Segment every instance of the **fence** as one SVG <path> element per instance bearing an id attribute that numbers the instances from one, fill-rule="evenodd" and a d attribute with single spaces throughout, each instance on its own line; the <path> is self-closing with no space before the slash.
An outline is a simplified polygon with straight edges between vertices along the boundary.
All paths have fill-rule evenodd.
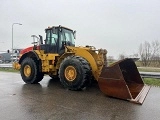
<path id="1" fill-rule="evenodd" d="M 144 78 L 160 78 L 160 72 L 140 72 L 141 77 Z"/>
<path id="2" fill-rule="evenodd" d="M 11 68 L 12 66 L 12 64 L 0 64 L 0 68 Z"/>

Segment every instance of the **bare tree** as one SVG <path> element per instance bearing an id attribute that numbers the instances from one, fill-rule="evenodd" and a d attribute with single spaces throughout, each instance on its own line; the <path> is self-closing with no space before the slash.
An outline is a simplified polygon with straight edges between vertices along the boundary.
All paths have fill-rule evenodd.
<path id="1" fill-rule="evenodd" d="M 154 42 L 150 43 L 146 41 L 142 44 L 142 42 L 139 47 L 139 52 L 143 67 L 144 66 L 148 66 L 152 63 L 151 62 L 155 61 L 155 58 L 157 63 L 157 57 L 159 59 L 158 55 L 159 57 L 160 44 L 158 40 L 155 40 L 157 41 L 152 41 Z"/>
<path id="2" fill-rule="evenodd" d="M 157 67 L 155 66 L 160 66 L 160 42 L 157 40 L 152 42 L 153 51 L 152 58 L 151 58 L 154 66 Z"/>
<path id="3" fill-rule="evenodd" d="M 151 46 L 149 42 L 145 41 L 143 44 L 141 43 L 139 48 L 139 52 L 142 63 L 143 66 L 149 66 L 151 57 L 152 49 L 151 51 Z"/>
<path id="4" fill-rule="evenodd" d="M 107 57 L 108 61 L 109 62 L 113 62 L 114 61 L 114 57 L 113 56 L 109 56 Z"/>
<path id="5" fill-rule="evenodd" d="M 129 55 L 129 58 L 138 58 L 138 54 L 137 53 L 133 53 L 135 54 Z"/>
<path id="6" fill-rule="evenodd" d="M 119 54 L 119 60 L 125 59 L 127 57 L 123 54 Z"/>

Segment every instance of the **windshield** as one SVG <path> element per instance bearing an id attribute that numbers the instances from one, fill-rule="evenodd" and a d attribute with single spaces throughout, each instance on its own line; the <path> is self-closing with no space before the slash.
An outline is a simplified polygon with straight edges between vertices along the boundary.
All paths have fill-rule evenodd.
<path id="1" fill-rule="evenodd" d="M 62 35 L 64 39 L 62 41 L 70 42 L 73 46 L 75 43 L 74 38 L 73 31 L 66 29 L 62 28 Z"/>

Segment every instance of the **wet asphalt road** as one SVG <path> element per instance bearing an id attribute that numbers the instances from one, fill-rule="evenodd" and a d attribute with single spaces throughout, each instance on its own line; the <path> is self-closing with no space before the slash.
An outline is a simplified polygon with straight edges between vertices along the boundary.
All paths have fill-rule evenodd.
<path id="1" fill-rule="evenodd" d="M 64 89 L 58 80 L 53 80 L 49 78 L 51 77 L 45 76 L 44 79 L 39 84 L 33 85 L 25 84 L 22 80 L 20 74 L 16 73 L 12 73 L 0 72 L 0 120 L 59 120 L 160 120 L 160 87 L 152 87 L 148 94 L 147 98 L 142 105 L 134 104 L 127 101 L 111 98 L 104 95 L 98 88 L 97 84 L 95 84 L 90 88 L 86 90 L 82 91 L 71 91 Z"/>

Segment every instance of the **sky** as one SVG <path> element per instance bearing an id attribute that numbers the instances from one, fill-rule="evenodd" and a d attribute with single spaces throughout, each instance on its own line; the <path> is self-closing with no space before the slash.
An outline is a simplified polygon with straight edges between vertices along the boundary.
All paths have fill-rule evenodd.
<path id="1" fill-rule="evenodd" d="M 6 51 L 12 48 L 12 23 L 21 23 L 22 25 L 15 24 L 13 27 L 13 48 L 24 48 L 32 45 L 33 37 L 32 39 L 31 35 L 42 35 L 45 39 L 45 29 L 49 26 L 56 26 L 61 25 L 76 30 L 76 40 L 75 42 L 77 46 L 82 46 L 89 45 L 94 46 L 98 49 L 103 48 L 108 50 L 108 56 L 114 56 L 115 58 L 119 56 L 119 54 L 132 55 L 138 53 L 138 49 L 140 44 L 146 41 L 150 42 L 156 40 L 160 40 L 160 0 L 1 0 L 0 9 L 0 51 Z"/>

